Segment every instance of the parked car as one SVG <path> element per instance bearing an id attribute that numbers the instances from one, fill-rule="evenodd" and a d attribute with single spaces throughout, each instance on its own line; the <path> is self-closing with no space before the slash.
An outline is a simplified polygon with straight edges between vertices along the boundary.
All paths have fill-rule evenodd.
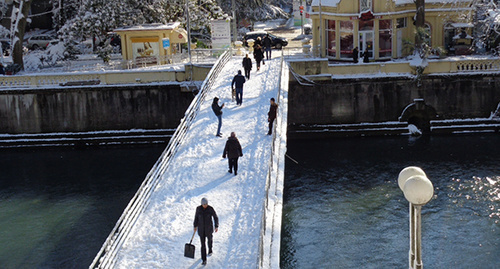
<path id="1" fill-rule="evenodd" d="M 59 41 L 56 37 L 48 35 L 35 35 L 30 37 L 27 41 L 27 45 L 28 49 L 36 50 L 37 49 L 43 49 L 47 48 L 49 44 L 55 44 L 59 42 Z"/>
<path id="2" fill-rule="evenodd" d="M 207 34 L 205 34 L 198 32 L 192 32 L 190 33 L 191 37 L 191 41 L 195 44 L 198 44 L 199 48 L 211 48 L 212 45 L 211 36 Z"/>
<path id="3" fill-rule="evenodd" d="M 256 40 L 259 36 L 262 40 L 268 33 L 265 31 L 256 31 L 252 32 L 247 32 L 244 36 L 242 41 L 243 41 L 244 46 L 248 47 L 247 40 L 251 39 Z M 281 49 L 283 47 L 288 45 L 288 41 L 286 38 L 278 37 L 272 34 L 269 34 L 270 37 L 272 42 L 272 47 L 277 49 Z"/>

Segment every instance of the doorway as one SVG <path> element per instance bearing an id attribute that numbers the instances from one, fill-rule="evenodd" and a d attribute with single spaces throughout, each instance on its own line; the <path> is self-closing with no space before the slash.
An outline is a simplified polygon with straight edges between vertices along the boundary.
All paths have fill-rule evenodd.
<path id="1" fill-rule="evenodd" d="M 374 56 L 373 49 L 373 43 L 374 35 L 373 31 L 359 31 L 359 46 L 360 52 L 364 53 L 367 48 L 368 51 L 369 59 L 373 59 L 373 54 Z"/>

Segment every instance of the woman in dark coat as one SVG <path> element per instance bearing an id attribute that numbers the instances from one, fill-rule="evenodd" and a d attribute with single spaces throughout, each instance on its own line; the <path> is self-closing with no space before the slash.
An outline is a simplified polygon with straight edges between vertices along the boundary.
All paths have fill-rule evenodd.
<path id="1" fill-rule="evenodd" d="M 260 45 L 256 45 L 255 47 L 254 45 L 254 58 L 256 62 L 257 67 L 257 71 L 261 70 L 260 69 L 260 64 L 264 57 L 263 51 L 261 46 Z"/>
<path id="2" fill-rule="evenodd" d="M 228 157 L 228 162 L 229 168 L 228 173 L 232 173 L 234 167 L 234 175 L 237 175 L 238 165 L 238 158 L 242 156 L 243 156 L 242 149 L 242 148 L 234 132 L 231 132 L 231 136 L 228 139 L 225 146 L 222 157 L 224 158 Z"/>

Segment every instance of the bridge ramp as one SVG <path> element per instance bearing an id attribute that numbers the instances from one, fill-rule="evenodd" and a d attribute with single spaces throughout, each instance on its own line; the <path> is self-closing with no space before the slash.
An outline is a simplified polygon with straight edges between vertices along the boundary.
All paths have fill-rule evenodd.
<path id="1" fill-rule="evenodd" d="M 242 70 L 242 57 L 233 57 L 224 67 L 216 82 L 201 105 L 200 110 L 174 158 L 151 197 L 148 205 L 135 224 L 118 253 L 115 268 L 192 268 L 201 267 L 200 240 L 197 234 L 192 243 L 196 245 L 195 260 L 183 257 L 184 244 L 188 243 L 193 233 L 193 222 L 196 208 L 203 197 L 207 198 L 218 214 L 220 224 L 218 233 L 214 233 L 214 255 L 208 258 L 208 265 L 204 268 L 257 268 L 259 261 L 259 244 L 266 193 L 265 189 L 272 144 L 272 136 L 267 135 L 268 128 L 267 115 L 270 97 L 277 98 L 279 88 L 280 58 L 270 60 L 257 71 L 255 65 L 251 73 L 251 78 L 245 83 L 243 93 L 243 104 L 239 107 L 231 99 L 231 83 L 238 70 Z M 244 155 L 239 160 L 238 176 L 228 173 L 227 159 L 222 158 L 223 149 L 228 136 L 234 131 L 242 146 Z M 211 109 L 212 97 L 218 97 L 225 105 L 222 118 L 222 138 L 216 137 L 217 119 Z"/>

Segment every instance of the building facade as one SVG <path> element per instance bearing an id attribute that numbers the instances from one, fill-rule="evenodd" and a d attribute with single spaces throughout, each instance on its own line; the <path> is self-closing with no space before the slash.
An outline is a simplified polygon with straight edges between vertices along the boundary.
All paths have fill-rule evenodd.
<path id="1" fill-rule="evenodd" d="M 408 43 L 414 43 L 416 6 L 413 0 L 313 0 L 311 16 L 313 20 L 313 44 L 319 51 L 322 57 L 326 57 L 332 60 L 353 60 L 353 49 L 357 47 L 360 53 L 367 51 L 370 60 L 386 60 L 408 56 L 412 51 Z M 470 44 L 473 13 L 472 0 L 425 0 L 425 28 L 428 33 L 428 38 L 426 42 L 434 48 L 441 47 L 449 54 L 454 54 L 457 46 Z M 461 49 L 458 53 L 464 53 Z"/>

